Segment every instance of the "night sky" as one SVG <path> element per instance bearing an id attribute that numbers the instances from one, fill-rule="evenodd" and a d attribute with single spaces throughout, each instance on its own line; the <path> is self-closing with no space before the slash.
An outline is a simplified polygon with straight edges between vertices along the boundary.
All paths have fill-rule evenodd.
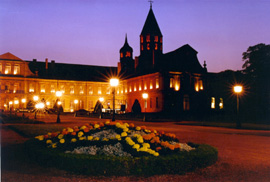
<path id="1" fill-rule="evenodd" d="M 0 0 L 0 54 L 10 52 L 24 60 L 38 59 L 38 61 L 43 61 L 47 58 L 56 62 L 106 66 L 116 66 L 119 59 L 119 51 L 123 44 L 127 33 L 129 45 L 133 48 L 133 56 L 139 56 L 139 37 L 149 11 L 150 3 L 146 0 Z M 242 53 L 246 51 L 248 47 L 261 43 L 270 44 L 270 0 L 155 0 L 153 4 L 153 10 L 163 36 L 163 52 L 167 53 L 187 44 L 198 51 L 198 58 L 201 64 L 206 60 L 208 72 L 219 72 L 227 69 L 238 70 L 243 68 Z"/>

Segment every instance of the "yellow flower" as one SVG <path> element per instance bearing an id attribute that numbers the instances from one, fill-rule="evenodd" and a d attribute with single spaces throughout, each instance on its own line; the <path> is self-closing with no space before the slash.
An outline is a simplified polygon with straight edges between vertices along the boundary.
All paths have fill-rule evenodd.
<path id="1" fill-rule="evenodd" d="M 51 134 L 49 131 L 48 135 L 50 136 Z"/>
<path id="2" fill-rule="evenodd" d="M 44 136 L 42 135 L 38 136 L 35 137 L 35 138 L 41 141 L 44 140 Z"/>
<path id="3" fill-rule="evenodd" d="M 79 140 L 85 140 L 87 138 L 85 137 L 80 137 Z"/>
<path id="4" fill-rule="evenodd" d="M 109 139 L 107 138 L 103 138 L 102 141 L 109 141 Z"/>
<path id="5" fill-rule="evenodd" d="M 115 137 L 116 139 L 120 139 L 122 137 L 120 135 L 116 135 Z"/>
<path id="6" fill-rule="evenodd" d="M 60 133 L 58 136 L 58 139 L 62 139 L 63 137 L 62 133 L 61 135 Z"/>
<path id="7" fill-rule="evenodd" d="M 83 126 L 79 128 L 81 129 L 79 130 L 83 130 L 88 127 L 84 126 Z"/>
<path id="8" fill-rule="evenodd" d="M 126 127 L 129 127 L 129 124 L 128 123 L 124 123 L 125 128 Z"/>
<path id="9" fill-rule="evenodd" d="M 61 144 L 65 143 L 65 139 L 60 139 L 60 143 L 63 143 Z"/>
<path id="10" fill-rule="evenodd" d="M 94 140 L 97 141 L 99 140 L 99 137 L 95 137 Z"/>
<path id="11" fill-rule="evenodd" d="M 93 136 L 89 136 L 88 135 L 87 140 L 93 140 Z"/>
<path id="12" fill-rule="evenodd" d="M 134 149 L 139 149 L 140 147 L 140 145 L 138 144 L 136 144 L 134 145 L 133 146 Z"/>
<path id="13" fill-rule="evenodd" d="M 72 142 L 76 142 L 77 141 L 76 138 L 72 138 L 71 141 Z"/>
<path id="14" fill-rule="evenodd" d="M 128 128 L 124 128 L 123 131 L 126 132 L 130 130 Z"/>
<path id="15" fill-rule="evenodd" d="M 47 139 L 46 144 L 51 144 L 52 142 L 52 140 L 48 140 Z"/>
<path id="16" fill-rule="evenodd" d="M 83 136 L 84 134 L 81 130 L 79 133 L 78 131 L 78 136 L 79 138 Z"/>
<path id="17" fill-rule="evenodd" d="M 110 124 L 110 121 L 106 121 L 105 124 L 108 125 Z"/>
<path id="18" fill-rule="evenodd" d="M 52 148 L 56 148 L 57 147 L 57 143 L 53 143 L 55 144 L 52 144 Z"/>
<path id="19" fill-rule="evenodd" d="M 137 126 L 135 129 L 139 131 L 140 129 L 141 131 L 141 127 Z"/>
<path id="20" fill-rule="evenodd" d="M 127 133 L 126 132 L 122 132 L 121 135 L 121 137 L 123 137 L 127 136 Z"/>
<path id="21" fill-rule="evenodd" d="M 148 148 L 150 148 L 150 144 L 148 143 L 143 143 L 143 145 L 142 143 L 143 147 Z"/>
<path id="22" fill-rule="evenodd" d="M 144 141 L 142 137 L 141 136 L 137 138 L 137 140 L 139 143 L 143 143 Z"/>
<path id="23" fill-rule="evenodd" d="M 70 134 L 71 133 L 74 131 L 72 128 L 67 128 L 67 130 Z"/>
<path id="24" fill-rule="evenodd" d="M 118 122 L 114 125 L 118 128 L 121 128 L 122 125 Z"/>
<path id="25" fill-rule="evenodd" d="M 94 127 L 95 128 L 99 128 L 101 126 L 99 124 L 95 124 Z"/>
<path id="26" fill-rule="evenodd" d="M 158 155 L 159 157 L 159 153 L 157 152 L 156 151 L 153 155 L 157 157 Z"/>

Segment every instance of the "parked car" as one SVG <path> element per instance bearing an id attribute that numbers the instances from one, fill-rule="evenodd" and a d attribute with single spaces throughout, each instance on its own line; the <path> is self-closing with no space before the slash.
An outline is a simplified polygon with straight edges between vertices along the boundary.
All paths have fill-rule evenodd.
<path id="1" fill-rule="evenodd" d="M 90 111 L 84 110 L 85 109 L 81 109 L 76 111 L 75 110 L 74 117 L 81 116 L 89 116 L 90 115 Z"/>

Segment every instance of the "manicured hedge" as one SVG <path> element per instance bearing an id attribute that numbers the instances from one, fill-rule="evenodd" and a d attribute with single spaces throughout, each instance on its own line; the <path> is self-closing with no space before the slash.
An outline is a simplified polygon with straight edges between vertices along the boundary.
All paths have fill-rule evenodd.
<path id="1" fill-rule="evenodd" d="M 76 173 L 90 175 L 112 175 L 116 176 L 127 175 L 143 175 L 166 174 L 183 174 L 186 172 L 195 170 L 197 168 L 205 167 L 215 163 L 218 157 L 218 150 L 209 145 L 201 144 L 202 145 L 188 144 L 197 149 L 187 152 L 185 151 L 170 155 L 154 157 L 156 156 L 133 157 L 135 158 L 127 157 L 97 156 L 81 154 L 68 154 L 56 149 L 47 148 L 38 141 L 33 139 L 25 142 L 25 149 L 31 160 L 35 161 L 41 165 L 48 167 L 54 167 Z"/>

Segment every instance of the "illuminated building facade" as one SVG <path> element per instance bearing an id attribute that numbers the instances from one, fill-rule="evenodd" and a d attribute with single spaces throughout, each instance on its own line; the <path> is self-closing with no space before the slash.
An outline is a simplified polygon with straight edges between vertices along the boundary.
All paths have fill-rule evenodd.
<path id="1" fill-rule="evenodd" d="M 120 109 L 123 105 L 126 112 L 130 112 L 134 111 L 134 104 L 139 106 L 142 112 L 154 113 L 161 112 L 168 112 L 181 113 L 193 111 L 197 112 L 207 107 L 208 104 L 205 92 L 206 88 L 205 75 L 207 72 L 205 63 L 203 68 L 197 58 L 197 51 L 187 44 L 169 53 L 163 53 L 163 37 L 153 12 L 151 6 L 140 36 L 140 55 L 133 59 L 133 48 L 128 44 L 127 35 L 124 44 L 120 51 L 120 61 L 117 67 L 106 67 L 57 63 L 54 61 L 48 62 L 47 58 L 44 63 L 36 60 L 30 61 L 24 61 L 8 52 L 0 56 L 1 101 L 0 99 L 1 109 L 7 110 L 22 107 L 26 107 L 28 102 L 32 100 L 33 96 L 38 95 L 40 99 L 46 102 L 48 108 L 52 108 L 55 103 L 57 98 L 55 94 L 59 90 L 63 94 L 60 98 L 64 111 L 68 112 L 80 109 L 93 110 L 97 101 L 102 99 L 104 108 L 109 110 L 112 102 L 112 92 L 109 82 L 109 78 L 113 75 L 119 75 L 120 83 L 116 90 L 116 109 Z M 145 101 L 141 95 L 146 92 L 149 96 Z M 27 99 L 26 103 L 20 102 L 23 98 Z"/>

